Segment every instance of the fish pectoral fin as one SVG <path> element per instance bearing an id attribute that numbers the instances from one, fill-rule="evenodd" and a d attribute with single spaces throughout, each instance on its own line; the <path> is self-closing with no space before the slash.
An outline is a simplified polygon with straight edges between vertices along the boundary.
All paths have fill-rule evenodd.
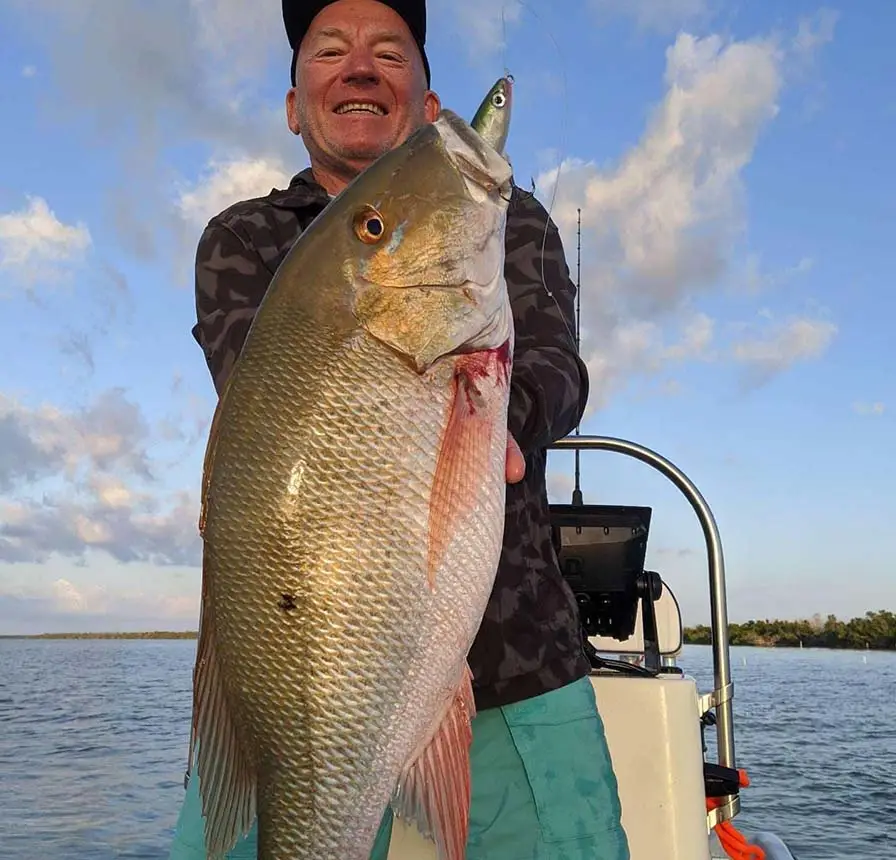
<path id="1" fill-rule="evenodd" d="M 429 742 L 405 769 L 391 804 L 396 816 L 415 823 L 421 834 L 435 842 L 440 860 L 464 860 L 468 835 L 471 793 L 470 748 L 472 737 L 471 722 L 475 712 L 471 673 L 465 664 L 463 679 Z"/>
<path id="2" fill-rule="evenodd" d="M 193 688 L 193 738 L 198 749 L 196 757 L 205 830 L 206 851 L 210 857 L 223 857 L 249 830 L 256 816 L 256 777 L 242 749 L 228 705 L 216 652 L 214 622 L 203 593 Z"/>
<path id="3" fill-rule="evenodd" d="M 429 506 L 427 579 L 430 589 L 435 590 L 438 570 L 465 514 L 473 509 L 481 483 L 487 476 L 494 429 L 488 409 L 478 409 L 474 402 L 478 394 L 474 381 L 461 371 L 454 380 L 454 393 L 438 453 Z"/>

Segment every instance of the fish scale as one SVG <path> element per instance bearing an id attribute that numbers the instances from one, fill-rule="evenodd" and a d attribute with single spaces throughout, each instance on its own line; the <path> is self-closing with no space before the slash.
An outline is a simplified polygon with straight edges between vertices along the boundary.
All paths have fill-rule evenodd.
<path id="1" fill-rule="evenodd" d="M 300 746 L 310 739 L 324 761 L 347 749 L 355 762 L 364 762 L 364 749 L 359 747 L 358 726 L 375 723 L 385 702 L 375 694 L 363 696 L 358 684 L 378 670 L 380 685 L 401 682 L 423 640 L 440 634 L 421 625 L 415 638 L 409 635 L 414 623 L 406 608 L 422 598 L 419 586 L 402 574 L 408 568 L 424 569 L 425 522 L 416 523 L 417 539 L 408 541 L 409 523 L 399 512 L 419 508 L 425 499 L 430 476 L 425 473 L 416 480 L 401 480 L 390 488 L 389 496 L 396 496 L 397 518 L 374 531 L 358 532 L 352 522 L 342 520 L 336 533 L 329 524 L 313 522 L 319 517 L 332 522 L 337 511 L 348 509 L 372 517 L 384 514 L 378 462 L 402 462 L 411 439 L 417 452 L 409 461 L 422 466 L 428 442 L 430 453 L 436 449 L 441 427 L 417 419 L 411 429 L 402 422 L 393 423 L 393 437 L 380 436 L 378 456 L 366 449 L 363 437 L 342 436 L 339 416 L 349 414 L 352 423 L 363 418 L 364 401 L 374 409 L 395 390 L 393 386 L 369 386 L 367 390 L 381 395 L 356 398 L 346 384 L 327 391 L 322 410 L 333 419 L 333 435 L 317 438 L 306 456 L 325 462 L 338 457 L 354 479 L 353 484 L 328 482 L 326 494 L 317 494 L 309 487 L 302 516 L 309 524 L 302 551 L 316 561 L 303 584 L 296 577 L 280 587 L 322 596 L 310 606 L 303 627 L 317 631 L 319 638 L 308 644 L 305 658 L 319 670 L 307 685 L 307 698 L 325 708 L 327 702 L 340 702 L 339 713 L 328 711 L 321 721 L 314 720 L 312 706 L 305 725 L 289 736 L 276 732 L 286 713 L 296 711 L 295 668 L 299 652 L 261 648 L 256 653 L 275 660 L 266 668 L 260 660 L 246 660 L 244 674 L 238 681 L 278 704 L 269 711 L 277 722 L 271 729 L 271 749 L 280 759 L 295 756 L 291 738 Z M 277 608 L 274 592 L 257 591 L 246 615 L 263 618 L 260 626 L 277 630 L 277 639 L 291 637 L 290 617 Z M 350 774 L 331 774 L 325 785 L 336 819 L 343 819 L 348 798 L 340 793 L 350 789 Z M 353 677 L 344 677 L 342 642 L 357 641 Z M 285 551 L 279 564 L 275 553 L 255 550 L 258 558 L 272 559 L 271 568 L 287 570 L 292 554 Z M 400 687 L 418 690 L 431 665 L 421 665 Z M 358 368 L 375 367 L 383 374 L 383 352 L 374 348 L 375 356 L 353 355 L 364 360 Z M 365 590 L 349 590 L 357 568 L 372 572 Z M 462 580 L 447 573 L 439 588 L 467 593 Z M 386 764 L 371 755 L 363 770 L 374 774 Z M 390 564 L 396 535 L 402 535 L 404 552 Z M 356 567 L 346 568 L 343 557 L 350 552 L 357 559 Z M 350 361 L 340 378 L 352 381 L 354 369 Z M 383 677 L 382 665 L 392 660 L 393 677 Z M 393 619 L 392 629 L 376 623 L 377 616 Z M 346 636 L 340 628 L 346 625 L 357 628 Z M 301 397 L 299 391 L 286 392 L 288 399 Z M 243 582 L 235 583 L 241 594 L 248 592 Z M 314 375 L 315 367 L 305 367 L 304 375 Z M 423 712 L 431 710 L 431 704 L 420 702 Z M 307 466 L 309 476 L 318 476 L 313 466 Z M 340 409 L 340 403 L 352 404 L 351 410 Z M 425 612 L 426 603 L 421 601 L 419 615 Z M 348 445 L 337 445 L 336 440 L 350 441 Z"/>
<path id="2" fill-rule="evenodd" d="M 503 273 L 503 231 L 511 175 L 508 162 L 456 116 L 447 111 L 360 175 L 308 228 L 278 270 L 219 402 L 209 440 L 203 488 L 203 605 L 194 689 L 194 725 L 209 857 L 221 856 L 258 815 L 260 860 L 366 860 L 387 804 L 435 838 L 445 860 L 462 858 L 469 801 L 469 736 L 473 707 L 467 656 L 491 591 L 503 539 L 507 410 L 513 324 Z M 380 219 L 382 237 L 363 232 L 368 218 Z"/>

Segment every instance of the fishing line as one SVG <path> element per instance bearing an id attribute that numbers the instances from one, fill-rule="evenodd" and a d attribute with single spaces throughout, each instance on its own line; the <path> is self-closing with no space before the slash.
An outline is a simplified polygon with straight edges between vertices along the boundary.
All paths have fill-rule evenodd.
<path id="1" fill-rule="evenodd" d="M 562 85 L 562 119 L 561 123 L 559 155 L 556 175 L 547 211 L 547 217 L 543 234 L 540 257 L 540 265 L 542 286 L 557 308 L 561 319 L 571 340 L 577 345 L 579 340 L 572 331 L 554 294 L 546 283 L 545 262 L 546 245 L 550 222 L 556 202 L 563 162 L 563 154 L 566 150 L 568 127 L 568 83 L 562 51 L 550 27 L 533 8 L 521 0 L 510 0 L 518 7 L 525 10 L 538 20 L 546 34 L 554 46 L 557 56 Z M 505 10 L 507 6 L 507 0 L 501 6 L 503 62 L 506 71 L 507 65 L 507 46 Z M 532 185 L 532 197 L 535 192 L 535 183 L 533 178 Z"/>
<path id="2" fill-rule="evenodd" d="M 507 32 L 505 10 L 505 5 L 502 3 L 501 12 L 502 42 L 502 61 L 505 72 L 506 75 L 508 71 L 507 54 Z"/>

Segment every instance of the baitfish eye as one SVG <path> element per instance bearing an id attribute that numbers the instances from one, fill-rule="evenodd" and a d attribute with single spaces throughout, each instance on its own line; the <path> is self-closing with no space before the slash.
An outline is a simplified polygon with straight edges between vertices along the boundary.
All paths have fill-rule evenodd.
<path id="1" fill-rule="evenodd" d="M 383 218 L 377 210 L 372 207 L 368 206 L 359 211 L 355 216 L 353 225 L 356 236 L 363 242 L 367 244 L 374 244 L 380 241 L 385 232 L 385 226 Z"/>
<path id="2" fill-rule="evenodd" d="M 503 92 L 498 92 L 494 94 L 492 99 L 492 103 L 495 107 L 499 108 L 503 108 L 506 103 L 506 97 Z"/>

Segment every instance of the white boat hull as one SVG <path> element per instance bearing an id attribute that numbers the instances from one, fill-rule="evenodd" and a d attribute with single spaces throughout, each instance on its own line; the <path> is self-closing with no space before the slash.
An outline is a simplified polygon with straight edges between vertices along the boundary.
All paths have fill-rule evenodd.
<path id="1" fill-rule="evenodd" d="M 619 787 L 624 826 L 629 842 L 632 860 L 730 860 L 711 834 L 707 816 L 703 771 L 703 754 L 699 723 L 699 690 L 691 677 L 645 678 L 614 674 L 592 676 Z M 439 860 L 433 843 L 423 838 L 416 829 L 396 820 L 388 860 Z M 750 840 L 766 850 L 766 860 L 795 860 L 787 846 L 772 833 L 763 833 Z"/>
<path id="2" fill-rule="evenodd" d="M 702 766 L 703 758 L 698 716 L 698 693 L 694 679 L 677 677 L 655 679 L 607 674 L 592 677 L 617 777 L 623 811 L 623 824 L 629 839 L 632 860 L 711 860 L 709 844 Z M 437 860 L 434 845 L 420 836 L 416 829 L 396 820 L 388 860 Z"/>

